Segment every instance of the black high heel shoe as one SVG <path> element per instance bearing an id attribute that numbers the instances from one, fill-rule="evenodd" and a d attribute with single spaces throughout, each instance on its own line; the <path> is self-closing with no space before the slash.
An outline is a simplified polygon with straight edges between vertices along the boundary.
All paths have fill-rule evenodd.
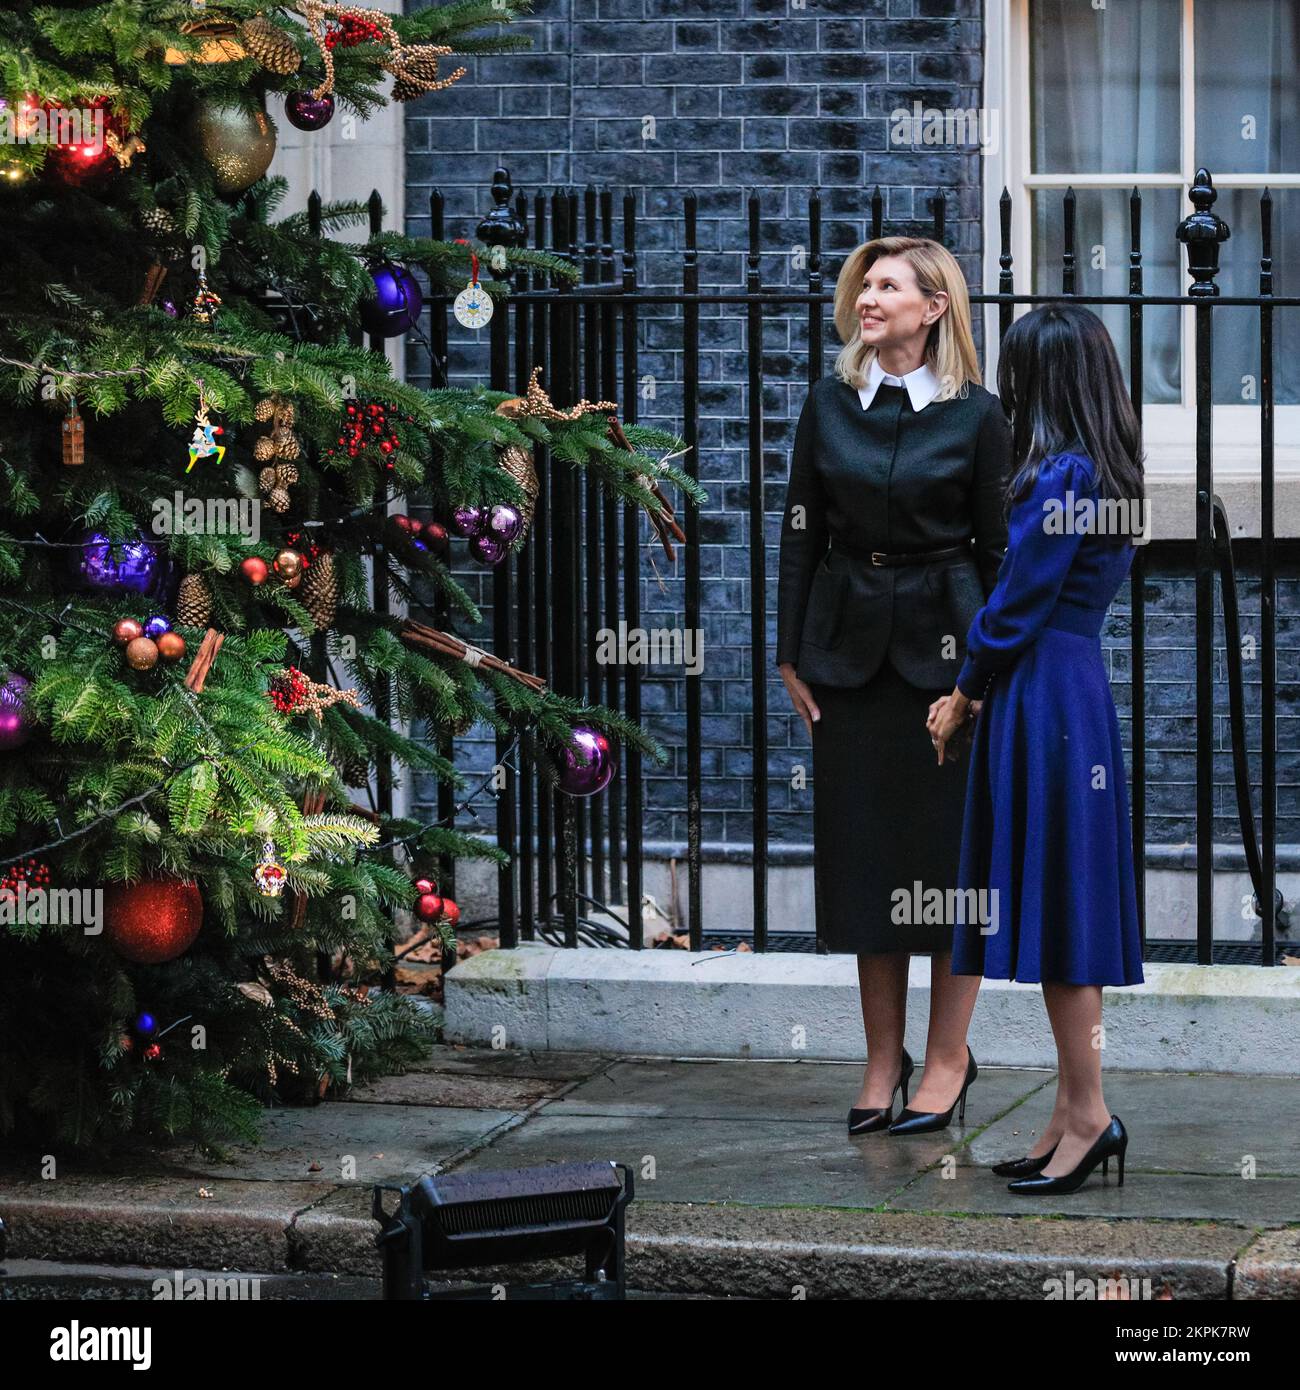
<path id="1" fill-rule="evenodd" d="M 964 1123 L 964 1116 L 967 1091 L 978 1075 L 978 1069 L 968 1044 L 968 1065 L 965 1079 L 958 1097 L 946 1112 L 914 1112 L 905 1108 L 897 1120 L 889 1126 L 889 1134 L 894 1135 L 911 1135 L 931 1132 L 947 1127 L 951 1122 L 954 1110 L 959 1108 L 959 1123 Z"/>
<path id="2" fill-rule="evenodd" d="M 1043 1155 L 1032 1157 L 1025 1157 L 1003 1161 L 992 1166 L 991 1171 L 996 1175 L 1017 1178 L 1035 1175 L 1047 1166 L 1059 1146 L 1059 1142 Z"/>
<path id="3" fill-rule="evenodd" d="M 851 1108 L 848 1114 L 848 1132 L 851 1136 L 874 1132 L 888 1127 L 892 1119 L 893 1091 L 891 1092 L 889 1105 L 882 1108 Z M 902 1100 L 905 1108 L 907 1102 L 909 1083 L 915 1069 L 914 1061 L 903 1048 L 899 1079 L 893 1090 L 902 1090 Z"/>
<path id="4" fill-rule="evenodd" d="M 1029 1176 L 1010 1182 L 1007 1190 L 1024 1195 L 1047 1195 L 1059 1193 L 1070 1193 L 1080 1188 L 1100 1162 L 1103 1169 L 1103 1176 L 1107 1175 L 1110 1157 L 1115 1155 L 1118 1165 L 1118 1187 L 1123 1185 L 1124 1165 L 1128 1136 L 1119 1118 L 1112 1114 L 1110 1123 L 1071 1172 L 1055 1177 L 1043 1175 Z"/>

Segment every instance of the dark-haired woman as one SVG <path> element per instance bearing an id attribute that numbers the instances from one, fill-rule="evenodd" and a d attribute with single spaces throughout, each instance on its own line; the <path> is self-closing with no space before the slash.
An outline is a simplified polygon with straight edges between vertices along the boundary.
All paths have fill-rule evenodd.
<path id="1" fill-rule="evenodd" d="M 1129 571 L 1144 508 L 1140 430 L 1102 321 L 1079 305 L 1039 307 L 1016 322 L 1002 341 L 999 392 L 1011 418 L 1015 467 L 1008 489 L 1009 543 L 994 590 L 970 626 L 966 658 L 953 692 L 933 704 L 927 725 L 942 760 L 946 743 L 969 717 L 969 703 L 982 700 L 969 771 L 958 886 L 994 893 L 996 930 L 971 923 L 955 928 L 953 973 L 1041 983 L 1058 1053 L 1058 1090 L 1052 1119 L 1029 1155 L 994 1167 L 1020 1194 L 1070 1192 L 1115 1156 L 1121 1185 L 1128 1134 L 1104 1104 L 1101 1076 L 1102 986 L 1141 984 L 1143 977 L 1122 745 L 1099 639 L 1107 608 Z"/>

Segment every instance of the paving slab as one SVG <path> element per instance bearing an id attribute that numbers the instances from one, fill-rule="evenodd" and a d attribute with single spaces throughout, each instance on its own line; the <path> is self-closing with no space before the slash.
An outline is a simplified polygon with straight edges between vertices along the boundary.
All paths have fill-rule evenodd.
<path id="1" fill-rule="evenodd" d="M 862 1063 L 678 1060 L 648 1058 L 619 1060 L 545 1107 L 546 1116 L 576 1115 L 774 1120 L 809 1123 L 844 1130 L 848 1111 L 860 1089 Z M 982 1072 L 968 1094 L 966 1129 L 971 1132 L 1016 1105 L 1051 1080 L 1051 1072 L 991 1069 Z M 919 1070 L 912 1089 L 921 1083 Z"/>
<path id="2" fill-rule="evenodd" d="M 1300 1182 L 1293 1179 L 1214 1177 L 1180 1174 L 1146 1174 L 1127 1167 L 1123 1189 L 1116 1185 L 1116 1168 L 1112 1162 L 1108 1178 L 1098 1169 L 1082 1188 L 1067 1195 L 1026 1197 L 1008 1191 L 1007 1180 L 978 1167 L 954 1165 L 948 1178 L 941 1169 L 925 1173 L 887 1201 L 890 1210 L 1019 1215 L 1031 1207 L 1045 1215 L 1194 1220 L 1209 1219 L 1261 1226 L 1300 1221 Z"/>
<path id="3" fill-rule="evenodd" d="M 1257 1176 L 1300 1177 L 1300 1079 L 1216 1074 L 1114 1073 L 1105 1075 L 1106 1103 L 1124 1122 L 1130 1136 L 1125 1171 L 1182 1173 L 1240 1179 L 1251 1167 Z M 1055 1084 L 1049 1084 L 1025 1096 L 1019 1106 L 973 1139 L 962 1160 L 984 1166 L 1029 1151 L 1050 1116 L 1055 1099 Z M 970 1092 L 969 1118 L 983 1073 Z"/>
<path id="4" fill-rule="evenodd" d="M 572 1085 L 572 1081 L 509 1076 L 488 1076 L 472 1073 L 450 1073 L 442 1071 L 420 1071 L 380 1078 L 368 1084 L 354 1087 L 342 1101 L 346 1104 L 359 1103 L 497 1110 L 520 1112 L 542 1100 L 556 1096 Z"/>
<path id="5" fill-rule="evenodd" d="M 210 1177 L 233 1176 L 248 1180 L 269 1182 L 302 1181 L 329 1185 L 347 1181 L 369 1183 L 411 1179 L 426 1172 L 513 1119 L 515 1111 L 349 1103 L 328 1103 L 309 1108 L 286 1108 L 268 1112 L 263 1123 L 263 1143 L 230 1149 L 230 1162 L 192 1155 L 185 1159 L 186 1171 Z"/>
<path id="6" fill-rule="evenodd" d="M 515 1168 L 563 1161 L 610 1160 L 629 1164 L 638 1175 L 638 1198 L 648 1201 L 817 1205 L 872 1208 L 902 1188 L 935 1149 L 934 1142 L 893 1140 L 879 1135 L 849 1140 L 841 1125 L 793 1124 L 785 1120 L 707 1120 L 673 1116 L 649 1121 L 643 1116 L 550 1115 L 549 1108 L 459 1164 L 456 1171 Z"/>
<path id="7" fill-rule="evenodd" d="M 580 1079 L 594 1073 L 617 1059 L 617 1054 L 509 1049 L 453 1044 L 437 1044 L 432 1047 L 427 1057 L 407 1066 L 409 1071 L 435 1071 L 448 1073 L 545 1079 L 562 1081 Z"/>

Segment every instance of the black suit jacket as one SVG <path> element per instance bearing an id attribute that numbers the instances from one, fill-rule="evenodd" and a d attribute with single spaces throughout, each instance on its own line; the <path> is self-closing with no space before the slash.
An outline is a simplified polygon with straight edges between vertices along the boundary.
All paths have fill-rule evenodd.
<path id="1" fill-rule="evenodd" d="M 966 396 L 933 401 L 916 413 L 905 388 L 881 383 L 869 409 L 864 410 L 857 391 L 834 375 L 812 384 L 798 421 L 780 543 L 776 663 L 792 662 L 800 679 L 842 688 L 867 684 L 887 657 L 906 681 L 926 689 L 951 688 L 962 665 L 969 624 L 993 587 L 1007 541 L 1001 493 L 1010 462 L 1010 431 L 999 399 L 984 388 L 969 384 Z M 894 567 L 878 566 L 835 545 L 836 537 L 861 552 L 922 552 L 966 544 L 970 554 L 949 560 Z"/>

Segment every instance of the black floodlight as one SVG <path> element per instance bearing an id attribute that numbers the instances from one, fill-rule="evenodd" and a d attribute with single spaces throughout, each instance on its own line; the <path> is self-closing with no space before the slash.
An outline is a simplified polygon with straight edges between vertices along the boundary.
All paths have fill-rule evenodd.
<path id="1" fill-rule="evenodd" d="M 493 1297 L 489 1289 L 432 1292 L 422 1275 L 583 1255 L 586 1279 L 506 1286 L 509 1299 L 621 1299 L 625 1297 L 624 1212 L 634 1193 L 630 1167 L 608 1161 L 565 1163 L 510 1170 L 454 1173 L 424 1177 L 414 1186 L 375 1185 L 372 1212 L 383 1228 L 376 1239 L 383 1257 L 383 1298 L 397 1300 Z M 383 1192 L 398 1192 L 399 1202 L 391 1214 L 384 1210 Z"/>

